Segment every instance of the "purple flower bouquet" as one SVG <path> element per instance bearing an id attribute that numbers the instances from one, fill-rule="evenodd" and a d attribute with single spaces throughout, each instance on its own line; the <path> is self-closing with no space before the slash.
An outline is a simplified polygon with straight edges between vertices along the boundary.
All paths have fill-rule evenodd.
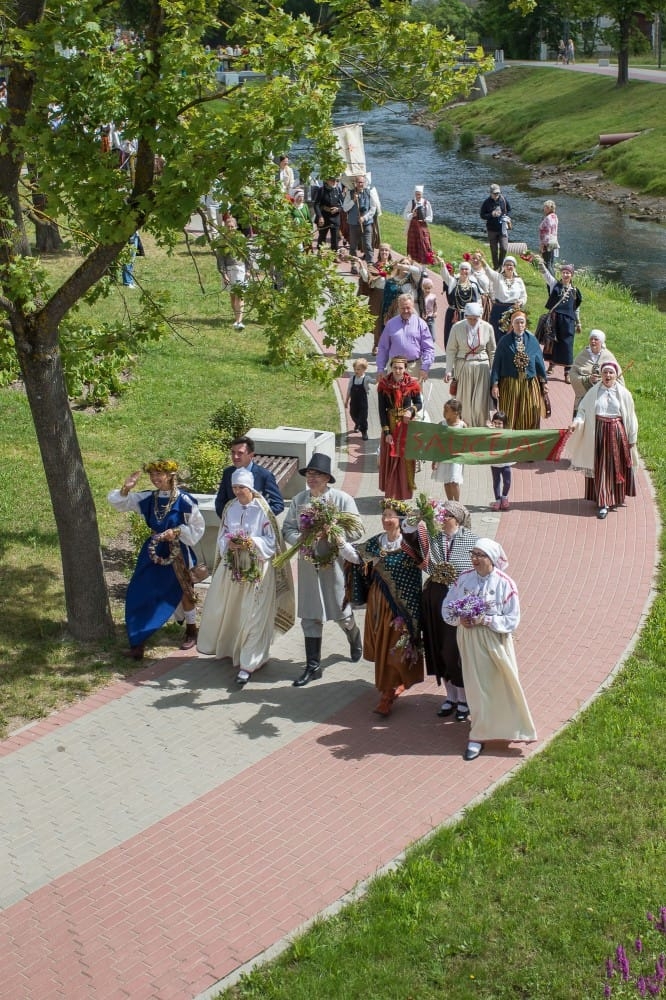
<path id="1" fill-rule="evenodd" d="M 455 601 L 449 602 L 447 606 L 454 616 L 470 621 L 475 621 L 481 619 L 487 611 L 487 605 L 484 599 L 478 595 L 470 593 Z"/>

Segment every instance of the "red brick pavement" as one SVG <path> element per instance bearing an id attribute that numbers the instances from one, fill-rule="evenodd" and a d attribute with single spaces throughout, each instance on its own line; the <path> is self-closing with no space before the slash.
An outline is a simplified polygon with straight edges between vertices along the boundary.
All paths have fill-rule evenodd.
<path id="1" fill-rule="evenodd" d="M 340 712 L 135 837 L 35 891 L 0 914 L 0 996 L 25 1000 L 116 1000 L 183 1000 L 197 996 L 329 906 L 415 841 L 455 815 L 488 790 L 567 722 L 604 684 L 629 647 L 649 601 L 657 539 L 656 516 L 646 475 L 639 474 L 639 495 L 602 523 L 595 518 L 593 506 L 580 500 L 583 479 L 562 466 L 543 463 L 515 467 L 511 512 L 502 515 L 497 535 L 510 557 L 510 573 L 520 582 L 524 616 L 517 637 L 517 659 L 541 742 L 528 747 L 493 745 L 472 766 L 461 759 L 466 727 L 434 719 L 440 696 L 431 681 L 401 697 L 390 720 L 379 722 L 370 714 L 375 694 L 367 692 Z M 120 683 L 4 742 L 2 753 L 16 752 L 111 698 L 122 698 L 132 685 Z M 352 443 L 343 487 L 353 493 L 373 456 Z M 553 382 L 554 424 L 567 423 L 571 390 Z M 164 663 L 147 672 L 147 678 L 169 668 Z"/>

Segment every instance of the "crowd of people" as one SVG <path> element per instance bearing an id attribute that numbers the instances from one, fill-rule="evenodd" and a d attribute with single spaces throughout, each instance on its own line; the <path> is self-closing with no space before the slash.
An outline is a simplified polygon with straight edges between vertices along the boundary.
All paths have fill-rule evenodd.
<path id="1" fill-rule="evenodd" d="M 367 442 L 374 405 L 381 430 L 377 455 L 382 530 L 362 541 L 365 529 L 354 497 L 336 487 L 330 456 L 316 452 L 299 472 L 306 485 L 286 506 L 273 475 L 255 461 L 254 442 L 246 435 L 231 442 L 231 464 L 223 471 L 214 507 L 221 523 L 199 630 L 196 624 L 197 545 L 204 529 L 195 498 L 179 485 L 176 462 L 159 459 L 144 466 L 154 489 L 135 490 L 141 471 L 130 474 L 108 497 L 117 510 L 141 513 L 149 532 L 127 592 L 128 656 L 141 660 L 148 638 L 172 616 L 186 625 L 180 648 L 231 660 L 241 688 L 269 661 L 272 640 L 300 620 L 304 643 L 303 668 L 292 684 L 301 688 L 322 677 L 323 623 L 334 620 L 346 638 L 352 663 L 364 658 L 374 663 L 379 716 L 389 717 L 399 696 L 430 674 L 446 689 L 437 716 L 471 724 L 463 759 L 475 760 L 489 740 L 533 742 L 537 734 L 519 679 L 512 636 L 520 620 L 519 593 L 500 544 L 472 532 L 469 512 L 462 502 L 464 463 L 432 462 L 431 480 L 445 495 L 415 499 L 417 461 L 405 454 L 409 425 L 423 414 L 425 389 L 435 360 L 438 296 L 424 263 L 441 266 L 445 346 L 443 428 L 454 434 L 471 427 L 504 431 L 535 430 L 550 413 L 548 378 L 559 364 L 573 393 L 567 450 L 572 466 L 585 474 L 585 498 L 595 504 L 601 521 L 636 493 L 637 423 L 633 401 L 602 330 L 591 329 L 587 346 L 575 354 L 574 337 L 580 332 L 582 296 L 569 263 L 558 266 L 559 234 L 554 202 L 545 201 L 536 264 L 546 284 L 545 317 L 538 338 L 528 328 L 526 287 L 514 256 L 506 253 L 510 206 L 495 184 L 480 211 L 487 224 L 493 267 L 480 249 L 467 253 L 456 269 L 434 258 L 428 227 L 434 212 L 420 184 L 404 210 L 409 254 L 403 257 L 375 237 L 378 199 L 363 176 L 344 186 L 333 176 L 316 188 L 309 207 L 286 156 L 280 158 L 277 177 L 297 222 L 312 226 L 311 250 L 330 242 L 333 252 L 348 245 L 350 268 L 374 318 L 373 345 L 377 376 L 370 375 L 368 359 L 356 357 L 344 400 L 354 432 Z M 491 464 L 492 512 L 508 511 L 513 461 Z M 238 260 L 217 258 L 221 274 L 239 290 Z M 240 295 L 233 312 L 241 329 L 243 303 Z M 363 633 L 353 611 L 366 606 Z M 297 587 L 295 591 L 290 560 L 298 557 Z"/>

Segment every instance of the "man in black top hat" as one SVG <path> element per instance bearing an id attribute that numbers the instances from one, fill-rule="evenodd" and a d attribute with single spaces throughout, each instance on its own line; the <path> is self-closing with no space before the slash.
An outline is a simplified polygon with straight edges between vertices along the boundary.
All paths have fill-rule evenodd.
<path id="1" fill-rule="evenodd" d="M 324 621 L 334 620 L 346 634 L 350 648 L 351 661 L 356 662 L 362 657 L 362 638 L 350 604 L 345 603 L 343 561 L 336 548 L 323 533 L 315 544 L 313 557 L 307 559 L 301 549 L 299 553 L 297 614 L 300 618 L 305 640 L 306 663 L 304 671 L 294 683 L 296 687 L 304 686 L 314 679 L 321 677 L 321 652 Z M 294 497 L 287 512 L 282 529 L 285 541 L 290 547 L 301 539 L 300 514 L 316 500 L 322 501 L 358 518 L 358 527 L 345 532 L 346 541 L 357 541 L 364 531 L 354 499 L 343 491 L 331 487 L 336 481 L 331 472 L 331 458 L 323 453 L 314 453 L 307 466 L 298 472 L 306 479 L 306 488 Z"/>

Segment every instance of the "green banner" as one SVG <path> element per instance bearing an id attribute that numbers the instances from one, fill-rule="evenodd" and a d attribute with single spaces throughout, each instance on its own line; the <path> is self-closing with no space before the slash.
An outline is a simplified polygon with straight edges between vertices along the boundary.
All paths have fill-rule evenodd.
<path id="1" fill-rule="evenodd" d="M 436 462 L 454 462 L 466 464 L 484 464 L 501 465 L 509 462 L 556 461 L 560 459 L 568 434 L 568 429 L 542 430 L 511 430 L 473 427 L 452 429 L 444 425 L 417 421 L 409 423 L 404 454 L 406 458 L 426 460 Z"/>

